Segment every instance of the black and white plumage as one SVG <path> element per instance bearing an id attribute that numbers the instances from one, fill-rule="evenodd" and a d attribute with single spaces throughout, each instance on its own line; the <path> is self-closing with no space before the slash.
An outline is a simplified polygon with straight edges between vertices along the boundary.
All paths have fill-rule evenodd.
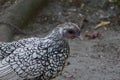
<path id="1" fill-rule="evenodd" d="M 80 30 L 78 26 L 76 24 L 72 23 L 68 22 L 70 23 L 65 23 L 60 25 L 51 32 L 50 34 L 43 38 L 39 38 L 35 37 L 24 39 L 17 41 L 5 43 L 3 42 L 0 43 L 0 80 L 21 80 L 28 79 L 32 78 L 39 77 L 40 80 L 50 80 L 55 77 L 59 75 L 63 69 L 66 61 L 69 55 L 69 46 L 67 40 L 68 39 L 72 39 L 76 38 L 80 36 Z"/>

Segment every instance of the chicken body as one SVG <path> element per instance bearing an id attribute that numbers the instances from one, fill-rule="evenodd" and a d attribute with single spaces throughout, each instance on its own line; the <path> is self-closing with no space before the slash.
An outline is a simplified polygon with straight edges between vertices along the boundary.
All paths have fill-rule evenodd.
<path id="1" fill-rule="evenodd" d="M 5 43 L 6 42 L 1 42 L 0 45 L 0 80 L 21 80 L 35 78 L 37 77 L 38 78 L 41 80 L 50 80 L 54 78 L 59 75 L 62 71 L 65 65 L 65 63 L 68 57 L 70 52 L 69 45 L 67 41 L 68 39 L 72 39 L 80 37 L 80 31 L 79 26 L 73 23 L 65 23 L 57 26 L 50 34 L 43 38 L 34 37 L 11 42 Z"/>
<path id="2" fill-rule="evenodd" d="M 69 53 L 69 46 L 66 40 L 62 37 L 58 31 L 53 31 L 51 34 L 44 38 L 36 38 L 38 37 L 29 38 L 17 41 L 16 41 L 9 43 L 0 43 L 0 61 L 1 59 L 0 66 L 0 80 L 19 80 L 28 79 L 32 78 L 39 77 L 40 80 L 48 80 L 53 78 L 57 76 L 61 72 L 64 67 L 65 62 L 68 57 Z"/>

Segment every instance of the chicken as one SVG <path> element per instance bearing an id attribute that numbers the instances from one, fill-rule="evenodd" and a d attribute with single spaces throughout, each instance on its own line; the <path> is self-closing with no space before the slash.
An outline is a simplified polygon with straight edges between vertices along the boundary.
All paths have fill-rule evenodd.
<path id="1" fill-rule="evenodd" d="M 39 77 L 40 80 L 50 80 L 61 74 L 62 71 L 65 65 L 65 63 L 69 56 L 70 52 L 68 41 L 68 39 L 80 38 L 80 28 L 75 23 L 67 22 L 68 23 L 61 24 L 56 27 L 51 33 L 46 36 L 47 37 L 41 38 L 35 37 L 18 40 L 19 41 L 7 42 L 8 43 L 2 42 L 0 44 L 0 80 L 21 80 L 34 78 Z"/>

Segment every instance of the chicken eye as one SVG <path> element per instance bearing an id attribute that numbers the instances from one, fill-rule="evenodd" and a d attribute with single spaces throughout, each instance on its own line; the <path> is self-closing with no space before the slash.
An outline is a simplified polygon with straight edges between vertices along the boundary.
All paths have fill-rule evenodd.
<path id="1" fill-rule="evenodd" d="M 68 33 L 70 34 L 74 34 L 76 33 L 72 30 L 68 30 Z"/>

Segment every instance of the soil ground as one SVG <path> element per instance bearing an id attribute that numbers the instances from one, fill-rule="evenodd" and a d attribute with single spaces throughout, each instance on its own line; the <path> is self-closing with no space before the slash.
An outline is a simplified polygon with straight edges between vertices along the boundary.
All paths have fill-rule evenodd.
<path id="1" fill-rule="evenodd" d="M 83 36 L 88 33 L 92 31 L 98 31 L 101 33 L 101 37 L 94 39 L 89 39 L 85 37 L 83 41 L 81 41 L 78 39 L 73 40 L 69 40 L 71 49 L 71 54 L 68 60 L 70 64 L 63 69 L 63 74 L 54 79 L 55 80 L 120 80 L 120 8 L 116 5 L 112 3 L 108 4 L 104 2 L 106 0 L 65 0 L 67 1 L 61 0 L 51 0 L 47 6 L 41 11 L 39 13 L 36 18 L 33 19 L 29 25 L 28 23 L 28 28 L 24 30 L 27 32 L 37 31 L 36 33 L 30 34 L 26 36 L 19 33 L 15 34 L 14 39 L 17 40 L 23 38 L 35 36 L 42 37 L 49 33 L 56 25 L 62 23 L 70 21 L 76 23 L 79 25 L 83 24 L 81 22 L 84 16 L 85 18 L 82 28 L 81 26 L 81 32 Z M 96 30 L 94 28 L 97 24 L 101 22 L 102 21 L 110 21 L 110 24 L 101 27 Z M 1 7 L 1 13 L 6 8 L 10 6 L 9 3 L 5 3 L 8 5 L 6 6 Z M 14 1 L 12 0 L 8 1 L 11 2 L 10 4 Z"/>

